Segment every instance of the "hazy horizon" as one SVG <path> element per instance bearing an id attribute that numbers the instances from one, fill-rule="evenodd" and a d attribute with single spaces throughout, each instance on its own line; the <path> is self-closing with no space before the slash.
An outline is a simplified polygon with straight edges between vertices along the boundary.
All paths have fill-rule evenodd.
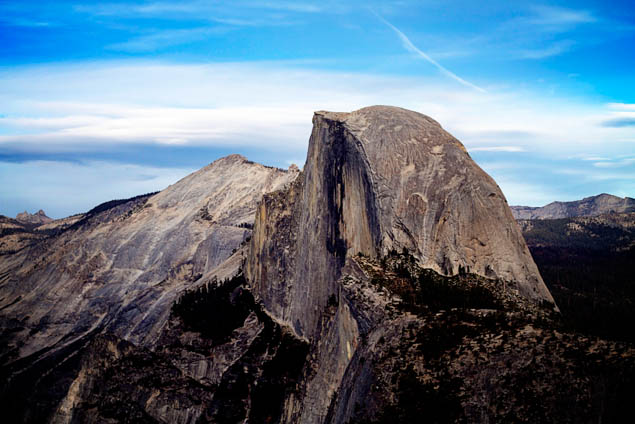
<path id="1" fill-rule="evenodd" d="M 622 197 L 635 197 L 635 56 L 635 11 L 628 2 L 585 1 L 475 4 L 465 1 L 421 2 L 230 2 L 117 1 L 98 4 L 70 1 L 27 3 L 7 0 L 0 5 L 0 99 L 0 214 L 9 216 L 42 209 L 54 219 L 85 211 L 105 201 L 160 190 L 222 156 L 237 152 L 256 162 L 286 168 L 291 162 L 303 166 L 314 110 L 349 111 L 376 104 L 400 106 L 431 116 L 464 144 L 476 162 L 498 182 L 510 205 L 542 206 L 554 200 L 571 201 L 605 192 Z"/>

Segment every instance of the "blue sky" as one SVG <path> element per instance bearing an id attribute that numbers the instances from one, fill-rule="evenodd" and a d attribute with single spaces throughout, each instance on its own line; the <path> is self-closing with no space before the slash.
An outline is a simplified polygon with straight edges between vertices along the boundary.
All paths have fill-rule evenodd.
<path id="1" fill-rule="evenodd" d="M 101 202 L 161 189 L 219 157 L 237 151 L 258 162 L 283 167 L 304 162 L 314 109 L 349 111 L 372 104 L 393 104 L 431 115 L 465 144 L 473 158 L 498 181 L 510 204 L 542 205 L 554 200 L 571 200 L 603 192 L 635 198 L 635 8 L 626 1 L 513 2 L 427 1 L 263 1 L 141 1 L 137 2 L 23 1 L 0 2 L 0 214 L 12 216 L 25 209 L 32 212 L 42 208 L 54 218 L 84 211 Z"/>

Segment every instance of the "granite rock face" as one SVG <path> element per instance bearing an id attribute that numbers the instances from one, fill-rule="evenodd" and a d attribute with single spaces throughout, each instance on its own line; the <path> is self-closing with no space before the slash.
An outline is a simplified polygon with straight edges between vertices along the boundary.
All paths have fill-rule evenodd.
<path id="1" fill-rule="evenodd" d="M 623 198 L 604 193 L 603 194 L 588 197 L 581 200 L 568 202 L 553 202 L 543 207 L 511 206 L 512 213 L 516 219 L 521 219 L 525 220 L 534 219 L 556 219 L 569 218 L 583 216 L 596 216 L 611 213 L 626 213 L 635 211 L 635 199 L 627 197 Z"/>
<path id="2" fill-rule="evenodd" d="M 108 331 L 128 341 L 145 346 L 152 346 L 169 316 L 171 305 L 179 293 L 202 278 L 209 280 L 213 274 L 221 279 L 233 276 L 241 266 L 241 245 L 250 235 L 256 206 L 264 193 L 284 187 L 297 176 L 297 171 L 286 171 L 253 163 L 238 155 L 233 155 L 218 160 L 155 195 L 138 197 L 126 202 L 110 202 L 97 208 L 60 233 L 11 255 L 0 256 L 0 323 L 3 330 L 2 363 L 7 364 L 34 355 L 46 355 L 59 350 L 90 333 Z"/>
<path id="3" fill-rule="evenodd" d="M 267 195 L 258 209 L 247 268 L 247 275 L 265 306 L 277 317 L 293 326 L 300 336 L 313 337 L 316 333 L 320 312 L 326 305 L 329 297 L 338 293 L 337 281 L 347 258 L 360 252 L 374 259 L 394 250 L 406 249 L 416 257 L 420 265 L 446 275 L 455 275 L 461 270 L 510 282 L 512 288 L 531 300 L 554 302 L 543 282 L 504 197 L 496 183 L 474 163 L 461 143 L 444 130 L 437 122 L 422 114 L 394 107 L 375 106 L 348 113 L 316 112 L 304 171 L 287 192 Z"/>
<path id="4" fill-rule="evenodd" d="M 201 286 L 180 300 L 179 312 L 170 317 L 154 350 L 130 343 L 111 334 L 97 335 L 84 347 L 74 373 L 74 378 L 62 400 L 58 402 L 49 422 L 62 423 L 142 422 L 153 423 L 196 423 L 279 422 L 284 399 L 293 394 L 296 381 L 305 362 L 307 345 L 295 337 L 290 329 L 278 325 L 255 303 L 249 291 L 239 285 L 245 281 L 242 277 L 235 277 L 220 286 L 215 282 Z M 197 319 L 203 317 L 209 312 L 222 321 L 223 332 L 201 324 Z M 198 304 L 200 294 L 214 304 Z"/>
<path id="5" fill-rule="evenodd" d="M 400 299 L 376 290 L 358 264 L 359 255 L 377 261 L 397 252 L 408 252 L 419 266 L 446 275 L 469 273 L 491 279 L 492 290 L 517 297 L 531 304 L 554 303 L 542 280 L 500 189 L 471 159 L 461 144 L 429 117 L 399 108 L 376 106 L 349 113 L 316 112 L 304 171 L 287 189 L 265 195 L 257 211 L 246 269 L 246 275 L 256 296 L 267 311 L 310 343 L 311 364 L 300 381 L 298 391 L 303 394 L 287 402 L 284 422 L 305 423 L 346 422 L 356 416 L 355 405 L 365 403 L 363 387 L 377 377 L 367 366 L 356 367 L 372 359 L 376 353 L 361 346 L 390 333 L 390 328 L 405 319 L 396 309 Z"/>

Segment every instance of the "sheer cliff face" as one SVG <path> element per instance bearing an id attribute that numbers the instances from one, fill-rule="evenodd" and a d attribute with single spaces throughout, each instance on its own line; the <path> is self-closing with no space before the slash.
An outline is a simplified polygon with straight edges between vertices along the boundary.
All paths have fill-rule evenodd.
<path id="1" fill-rule="evenodd" d="M 94 214 L 58 235 L 14 254 L 0 257 L 0 328 L 7 330 L 3 338 L 10 341 L 0 351 L 4 364 L 54 346 L 58 350 L 91 332 L 109 331 L 127 340 L 146 346 L 153 345 L 169 315 L 171 305 L 178 294 L 201 278 L 210 278 L 212 274 L 224 278 L 232 276 L 241 266 L 241 252 L 231 255 L 251 233 L 250 229 L 257 205 L 264 193 L 282 188 L 297 176 L 297 171 L 286 171 L 255 164 L 238 155 L 233 155 L 218 160 L 151 197 L 142 197 Z"/>
<path id="2" fill-rule="evenodd" d="M 427 116 L 395 107 L 375 106 L 348 113 L 316 112 L 304 173 L 286 193 L 277 193 L 266 197 L 258 210 L 247 273 L 264 305 L 279 318 L 291 324 L 300 335 L 313 336 L 321 312 L 331 295 L 337 295 L 338 289 L 335 283 L 347 258 L 360 252 L 371 257 L 383 256 L 392 249 L 409 249 L 421 265 L 445 274 L 457 274 L 461 268 L 473 273 L 511 282 L 510 288 L 535 301 L 553 301 L 541 278 L 503 195 L 496 183 L 472 161 L 462 144 Z"/>

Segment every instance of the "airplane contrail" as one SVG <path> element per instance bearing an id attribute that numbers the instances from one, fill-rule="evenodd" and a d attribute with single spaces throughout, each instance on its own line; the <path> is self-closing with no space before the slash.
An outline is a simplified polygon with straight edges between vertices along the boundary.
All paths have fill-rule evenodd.
<path id="1" fill-rule="evenodd" d="M 447 69 L 413 44 L 407 36 L 396 27 L 373 10 L 370 11 L 397 34 L 401 40 L 404 47 L 408 50 L 416 54 L 436 67 L 444 74 L 449 77 L 464 85 L 484 93 L 487 91 L 465 80 Z"/>

